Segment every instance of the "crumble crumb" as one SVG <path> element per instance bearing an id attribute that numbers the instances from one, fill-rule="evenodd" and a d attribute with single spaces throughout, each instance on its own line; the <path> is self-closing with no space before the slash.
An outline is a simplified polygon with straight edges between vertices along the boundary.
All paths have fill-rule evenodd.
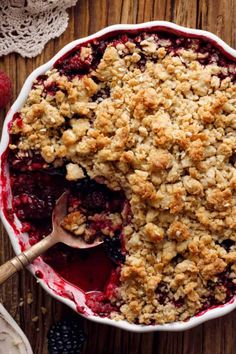
<path id="1" fill-rule="evenodd" d="M 84 173 L 81 167 L 80 168 L 77 164 L 71 163 L 70 163 L 66 165 L 66 166 L 67 171 L 66 178 L 70 181 L 81 179 L 85 177 Z"/>
<path id="2" fill-rule="evenodd" d="M 47 308 L 41 306 L 41 311 L 43 315 L 46 315 L 48 311 Z"/>
<path id="3" fill-rule="evenodd" d="M 27 304 L 30 305 L 33 303 L 33 296 L 31 292 L 29 291 L 28 290 L 27 297 Z"/>
<path id="4" fill-rule="evenodd" d="M 39 321 L 39 316 L 36 316 L 32 318 L 32 322 L 36 323 L 37 322 Z"/>

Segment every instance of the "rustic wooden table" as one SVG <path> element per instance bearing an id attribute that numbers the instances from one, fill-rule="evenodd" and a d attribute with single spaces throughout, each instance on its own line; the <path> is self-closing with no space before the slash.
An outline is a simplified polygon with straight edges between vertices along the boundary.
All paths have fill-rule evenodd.
<path id="1" fill-rule="evenodd" d="M 117 23 L 138 23 L 153 20 L 163 20 L 172 21 L 181 25 L 208 30 L 218 35 L 230 45 L 236 48 L 236 0 L 100 0 L 79 0 L 77 6 L 69 10 L 70 20 L 69 25 L 66 31 L 60 38 L 50 41 L 46 46 L 42 54 L 33 59 L 25 59 L 15 54 L 0 58 L 0 68 L 8 73 L 12 80 L 14 89 L 14 98 L 17 96 L 26 78 L 34 68 L 47 61 L 68 42 L 95 32 L 105 26 Z M 217 319 L 204 324 L 194 329 L 180 333 L 164 333 L 134 334 L 86 321 L 85 325 L 88 338 L 83 353 L 90 354 L 199 354 L 236 354 L 236 310 L 221 319 Z M 54 300 L 45 293 L 28 272 L 24 271 L 7 281 L 0 289 L 0 300 L 21 326 L 30 340 L 35 354 L 47 354 L 46 334 L 51 323 L 60 318 L 67 309 L 57 301 Z M 0 263 L 4 262 L 14 255 L 7 235 L 1 225 L 0 242 Z M 5 112 L 0 112 L 0 123 L 4 117 Z M 42 314 L 41 307 L 48 309 L 46 314 Z M 32 292 L 32 304 L 29 296 Z"/>

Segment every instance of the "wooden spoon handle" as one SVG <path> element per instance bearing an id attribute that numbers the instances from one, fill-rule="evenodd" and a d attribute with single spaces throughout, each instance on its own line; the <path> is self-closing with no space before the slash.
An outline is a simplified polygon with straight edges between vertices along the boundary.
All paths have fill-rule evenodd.
<path id="1" fill-rule="evenodd" d="M 52 246 L 58 242 L 59 241 L 50 234 L 39 242 L 17 256 L 8 261 L 0 267 L 0 284 L 4 283 L 9 278 L 18 271 L 22 270 L 25 267 L 29 265 L 32 261 L 43 253 L 47 250 Z"/>

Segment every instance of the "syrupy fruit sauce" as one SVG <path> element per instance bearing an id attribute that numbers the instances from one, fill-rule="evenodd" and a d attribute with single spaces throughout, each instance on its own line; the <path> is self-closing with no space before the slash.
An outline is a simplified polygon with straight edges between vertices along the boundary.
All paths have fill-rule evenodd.
<path id="1" fill-rule="evenodd" d="M 45 163 L 39 155 L 33 154 L 26 158 L 18 158 L 11 153 L 8 158 L 10 168 L 11 184 L 13 199 L 12 209 L 8 210 L 8 220 L 15 213 L 22 222 L 22 232 L 28 232 L 31 245 L 35 243 L 51 231 L 51 215 L 57 198 L 66 190 L 70 190 L 70 202 L 73 207 L 77 204 L 90 215 L 97 214 L 105 215 L 109 212 L 120 212 L 126 209 L 127 224 L 131 216 L 129 207 L 122 192 L 114 192 L 90 179 L 86 178 L 76 183 L 66 181 L 64 168 L 55 168 Z M 101 316 L 109 315 L 113 308 L 109 301 L 115 289 L 119 283 L 119 277 L 120 267 L 125 260 L 125 252 L 122 240 L 122 227 L 114 230 L 115 235 L 112 239 L 108 237 L 104 237 L 105 243 L 94 249 L 82 250 L 73 249 L 61 244 L 54 247 L 43 256 L 44 261 L 50 265 L 64 279 L 86 292 L 87 304 L 93 311 Z M 229 68 L 235 62 L 228 56 L 206 39 L 177 33 L 171 33 L 164 28 L 154 32 L 152 28 L 143 30 L 133 30 L 117 31 L 79 45 L 59 59 L 53 66 L 62 74 L 72 78 L 76 76 L 82 77 L 96 68 L 108 44 L 115 46 L 119 44 L 124 44 L 128 41 L 133 42 L 139 47 L 141 41 L 152 34 L 159 47 L 165 45 L 167 53 L 178 55 L 178 50 L 191 48 L 195 51 L 206 55 L 198 61 L 203 65 L 214 63 L 220 66 Z M 49 85 L 45 83 L 49 76 L 45 74 L 38 77 L 34 85 L 39 84 L 44 85 L 44 95 L 54 95 L 59 89 L 55 83 Z M 222 284 L 228 289 L 226 302 L 230 299 L 236 291 L 235 285 L 230 281 L 226 270 L 220 277 Z M 160 284 L 156 291 L 159 301 L 164 304 L 168 299 L 165 284 Z M 90 100 L 104 99 L 110 96 L 110 87 L 105 87 Z M 82 59 L 80 54 L 82 48 L 89 43 L 91 47 L 91 54 Z M 141 71 L 145 70 L 147 58 L 141 52 L 141 59 L 138 64 Z M 209 297 L 203 310 L 217 305 L 214 300 Z M 95 222 L 92 226 L 95 233 L 100 231 L 101 224 Z M 22 123 L 20 114 L 16 113 L 14 117 L 20 127 Z M 231 76 L 232 80 L 236 80 L 235 72 L 229 70 L 226 76 Z M 42 278 L 43 274 L 38 272 L 37 276 Z M 224 79 L 223 73 L 219 79 Z M 209 284 L 209 289 L 215 284 Z M 176 306 L 181 306 L 181 300 Z"/>

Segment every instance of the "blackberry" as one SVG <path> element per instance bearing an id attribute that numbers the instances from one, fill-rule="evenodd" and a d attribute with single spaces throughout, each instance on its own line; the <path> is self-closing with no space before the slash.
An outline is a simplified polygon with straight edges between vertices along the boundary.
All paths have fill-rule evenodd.
<path id="1" fill-rule="evenodd" d="M 229 163 L 233 165 L 233 167 L 236 163 L 236 153 L 233 153 L 229 158 Z"/>
<path id="2" fill-rule="evenodd" d="M 110 97 L 110 89 L 107 85 L 106 87 L 101 89 L 95 94 L 91 97 L 91 100 L 94 102 L 98 100 L 98 99 L 102 99 L 103 100 L 109 97 Z"/>
<path id="3" fill-rule="evenodd" d="M 45 90 L 47 94 L 54 95 L 55 95 L 58 90 L 59 90 L 59 86 L 56 82 L 52 82 L 51 84 L 45 86 L 44 90 Z"/>
<path id="4" fill-rule="evenodd" d="M 79 354 L 81 351 L 84 340 L 85 341 L 86 337 L 84 332 L 80 326 L 79 322 L 75 320 L 63 320 L 58 322 L 49 329 L 48 336 L 48 348 L 49 354 Z"/>
<path id="5" fill-rule="evenodd" d="M 231 247 L 236 244 L 235 243 L 233 240 L 229 239 L 226 239 L 224 240 L 220 243 L 220 246 L 224 248 L 227 252 L 229 252 Z"/>
<path id="6" fill-rule="evenodd" d="M 112 237 L 106 236 L 104 238 L 103 248 L 104 247 L 107 253 L 109 258 L 114 262 L 118 264 L 124 263 L 125 261 L 125 256 L 122 251 L 122 246 L 120 236 L 116 234 Z"/>
<path id="7" fill-rule="evenodd" d="M 81 196 L 81 201 L 82 207 L 83 207 L 88 211 L 93 213 L 96 212 L 100 212 L 106 210 L 108 205 L 110 193 L 109 189 L 104 185 L 98 183 L 92 180 L 90 180 L 86 183 L 84 183 L 84 187 L 82 186 L 80 190 Z"/>
<path id="8" fill-rule="evenodd" d="M 105 194 L 101 191 L 99 190 L 95 190 L 93 191 L 89 191 L 87 195 L 84 198 L 82 202 L 82 205 L 87 209 L 93 211 L 98 211 L 96 212 L 102 211 L 106 209 L 107 198 Z"/>
<path id="9" fill-rule="evenodd" d="M 175 267 L 177 264 L 182 262 L 183 260 L 184 262 L 184 258 L 181 254 L 177 253 L 177 254 L 173 259 L 172 257 L 172 262 Z"/>
<path id="10" fill-rule="evenodd" d="M 169 289 L 168 284 L 163 281 L 161 281 L 155 291 L 155 292 L 157 295 L 157 299 L 161 305 L 165 304 L 168 299 L 168 295 Z"/>
<path id="11" fill-rule="evenodd" d="M 50 195 L 44 200 L 37 197 L 37 196 L 25 193 L 23 193 L 19 195 L 14 197 L 13 202 L 14 208 L 18 217 L 22 220 L 29 219 L 34 219 L 36 220 L 46 218 L 50 218 L 52 211 L 54 203 Z"/>
<path id="12" fill-rule="evenodd" d="M 109 210 L 112 213 L 118 212 L 120 213 L 123 209 L 125 200 L 125 196 L 123 192 L 119 191 L 120 192 L 110 190 L 106 185 L 97 182 L 86 177 L 86 178 L 82 179 L 76 183 L 72 185 L 71 189 L 73 194 L 81 201 L 81 207 L 85 209 L 87 213 L 93 214 L 98 213 Z"/>

